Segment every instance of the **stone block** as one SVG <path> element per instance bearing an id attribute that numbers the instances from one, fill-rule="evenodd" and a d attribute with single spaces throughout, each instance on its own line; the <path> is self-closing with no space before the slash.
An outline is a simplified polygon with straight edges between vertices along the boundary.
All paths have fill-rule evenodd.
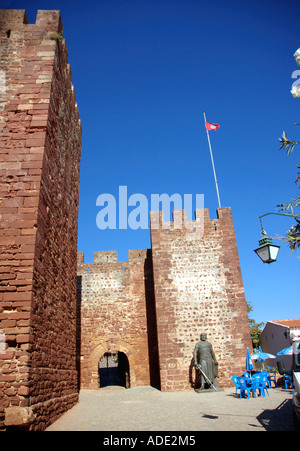
<path id="1" fill-rule="evenodd" d="M 5 420 L 4 422 L 5 426 L 9 427 L 13 426 L 18 427 L 27 427 L 34 421 L 35 417 L 33 412 L 31 408 L 25 407 L 20 407 L 14 406 L 16 407 L 9 407 L 5 409 Z"/>

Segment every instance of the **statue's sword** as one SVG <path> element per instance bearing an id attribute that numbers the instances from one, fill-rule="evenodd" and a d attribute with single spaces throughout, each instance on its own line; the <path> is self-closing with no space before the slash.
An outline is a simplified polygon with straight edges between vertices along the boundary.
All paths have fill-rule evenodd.
<path id="1" fill-rule="evenodd" d="M 215 391 L 219 391 L 217 389 L 210 380 L 204 372 L 199 364 L 198 364 L 195 366 L 199 369 L 206 380 L 213 388 Z"/>

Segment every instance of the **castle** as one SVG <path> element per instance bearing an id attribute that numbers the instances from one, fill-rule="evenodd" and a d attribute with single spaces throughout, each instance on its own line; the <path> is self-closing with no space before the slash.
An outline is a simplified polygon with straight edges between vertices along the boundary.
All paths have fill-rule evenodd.
<path id="1" fill-rule="evenodd" d="M 195 220 L 187 222 L 184 211 L 174 211 L 174 218 L 183 216 L 182 227 L 174 227 L 174 222 L 165 223 L 162 212 L 151 212 L 151 249 L 129 251 L 128 261 L 119 263 L 116 251 L 95 252 L 94 263 L 85 263 L 83 253 L 77 253 L 77 229 L 81 143 L 81 126 L 59 11 L 38 11 L 35 24 L 29 24 L 24 10 L 0 10 L 1 55 L 0 68 L 0 274 L 0 332 L 5 338 L 5 349 L 0 352 L 0 428 L 25 428 L 31 430 L 43 430 L 77 402 L 79 388 L 96 389 L 113 380 L 127 388 L 142 385 L 152 385 L 164 391 L 193 389 L 196 383 L 192 359 L 194 346 L 203 330 L 213 345 L 219 364 L 219 387 L 229 387 L 232 374 L 242 373 L 245 368 L 245 349 L 252 346 L 235 235 L 230 208 L 218 208 L 217 219 L 211 219 L 207 209 L 196 210 Z"/>

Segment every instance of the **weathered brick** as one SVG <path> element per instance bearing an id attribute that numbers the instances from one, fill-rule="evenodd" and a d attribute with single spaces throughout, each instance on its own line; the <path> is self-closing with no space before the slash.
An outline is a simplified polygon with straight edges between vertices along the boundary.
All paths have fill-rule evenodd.
<path id="1" fill-rule="evenodd" d="M 9 293 L 4 293 L 3 298 L 4 303 L 6 301 L 12 302 L 17 301 L 26 301 L 31 300 L 32 296 L 32 293 L 30 292 L 7 292 Z"/>
<path id="2" fill-rule="evenodd" d="M 33 337 L 29 334 L 19 334 L 17 335 L 16 336 L 16 340 L 18 344 L 25 343 L 30 343 L 32 338 Z"/>

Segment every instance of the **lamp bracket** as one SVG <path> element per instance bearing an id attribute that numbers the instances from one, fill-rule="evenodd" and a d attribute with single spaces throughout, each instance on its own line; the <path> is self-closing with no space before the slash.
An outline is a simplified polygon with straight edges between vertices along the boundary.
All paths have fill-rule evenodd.
<path id="1" fill-rule="evenodd" d="M 266 216 L 269 215 L 275 215 L 291 217 L 296 218 L 294 219 L 300 218 L 300 215 L 287 214 L 281 213 L 270 212 L 265 214 L 264 214 L 260 216 L 259 217 L 261 228 L 261 233 L 263 237 L 267 235 L 267 234 L 263 226 L 263 224 L 261 218 Z"/>

